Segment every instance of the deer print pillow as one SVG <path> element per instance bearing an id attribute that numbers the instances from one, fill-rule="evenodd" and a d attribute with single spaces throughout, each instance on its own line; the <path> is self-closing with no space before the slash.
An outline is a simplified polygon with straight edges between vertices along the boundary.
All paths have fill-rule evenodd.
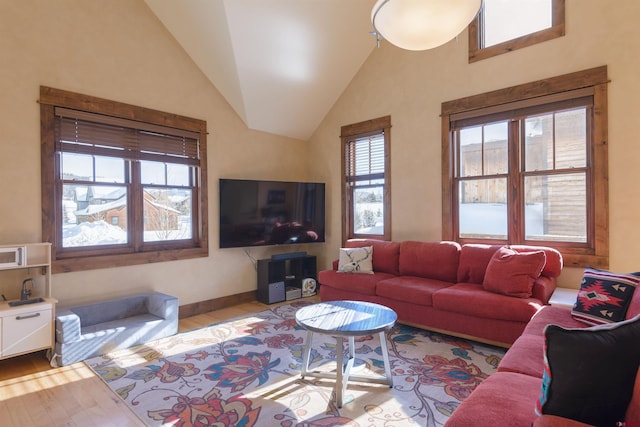
<path id="1" fill-rule="evenodd" d="M 373 274 L 373 267 L 372 265 L 373 249 L 372 246 L 353 248 L 340 248 L 338 271 L 344 273 L 354 273 Z"/>

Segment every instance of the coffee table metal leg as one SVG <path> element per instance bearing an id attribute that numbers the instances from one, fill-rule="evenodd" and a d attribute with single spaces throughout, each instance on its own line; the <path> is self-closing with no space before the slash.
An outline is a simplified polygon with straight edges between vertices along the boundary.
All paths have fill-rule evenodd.
<path id="1" fill-rule="evenodd" d="M 335 392 L 336 404 L 338 408 L 342 408 L 342 395 L 344 390 L 343 385 L 344 378 L 343 377 L 344 372 L 343 359 L 343 337 L 337 335 L 336 340 L 336 377 Z"/>
<path id="2" fill-rule="evenodd" d="M 385 367 L 385 375 L 388 381 L 389 386 L 393 388 L 393 381 L 391 373 L 390 366 L 388 351 L 385 332 L 380 332 L 379 334 L 384 365 Z"/>
<path id="3" fill-rule="evenodd" d="M 303 348 L 303 359 L 301 372 L 301 376 L 303 379 L 308 372 L 308 368 L 310 356 L 312 340 L 313 332 L 311 331 L 307 331 L 307 335 L 306 342 Z"/>

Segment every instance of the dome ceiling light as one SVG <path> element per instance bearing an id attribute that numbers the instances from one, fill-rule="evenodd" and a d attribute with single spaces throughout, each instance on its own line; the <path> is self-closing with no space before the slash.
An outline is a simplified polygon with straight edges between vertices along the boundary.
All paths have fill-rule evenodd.
<path id="1" fill-rule="evenodd" d="M 378 0 L 373 7 L 371 14 L 372 23 L 378 44 L 382 38 L 401 48 L 415 51 L 431 49 L 446 43 L 461 33 L 476 15 L 480 8 L 482 0 Z"/>

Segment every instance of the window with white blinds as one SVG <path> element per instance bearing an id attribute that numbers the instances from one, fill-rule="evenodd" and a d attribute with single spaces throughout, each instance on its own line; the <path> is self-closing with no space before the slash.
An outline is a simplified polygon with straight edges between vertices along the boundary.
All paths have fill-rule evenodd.
<path id="1" fill-rule="evenodd" d="M 206 122 L 88 96 L 42 87 L 41 91 L 43 212 L 43 239 L 53 243 L 54 271 L 70 271 L 199 257 L 208 255 L 206 171 Z"/>
<path id="2" fill-rule="evenodd" d="M 361 237 L 390 238 L 390 201 L 388 172 L 389 168 L 389 143 L 390 121 L 389 117 L 382 118 L 343 127 L 342 132 L 344 163 L 343 194 L 343 207 L 344 213 L 343 236 L 345 240 L 350 238 Z"/>
<path id="3" fill-rule="evenodd" d="M 368 181 L 384 179 L 385 165 L 385 144 L 384 131 L 368 137 L 360 138 L 347 142 L 346 151 L 346 160 L 349 180 L 354 181 Z"/>

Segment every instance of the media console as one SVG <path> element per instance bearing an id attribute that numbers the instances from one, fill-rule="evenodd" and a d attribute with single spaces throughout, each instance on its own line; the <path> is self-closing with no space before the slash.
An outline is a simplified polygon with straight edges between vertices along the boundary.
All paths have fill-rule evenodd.
<path id="1" fill-rule="evenodd" d="M 316 294 L 315 285 L 317 278 L 317 272 L 316 257 L 302 253 L 294 253 L 289 256 L 286 254 L 275 256 L 269 259 L 261 259 L 257 261 L 257 297 L 259 301 L 266 304 L 270 304 L 312 295 Z M 315 289 L 311 292 L 308 290 Z"/>

